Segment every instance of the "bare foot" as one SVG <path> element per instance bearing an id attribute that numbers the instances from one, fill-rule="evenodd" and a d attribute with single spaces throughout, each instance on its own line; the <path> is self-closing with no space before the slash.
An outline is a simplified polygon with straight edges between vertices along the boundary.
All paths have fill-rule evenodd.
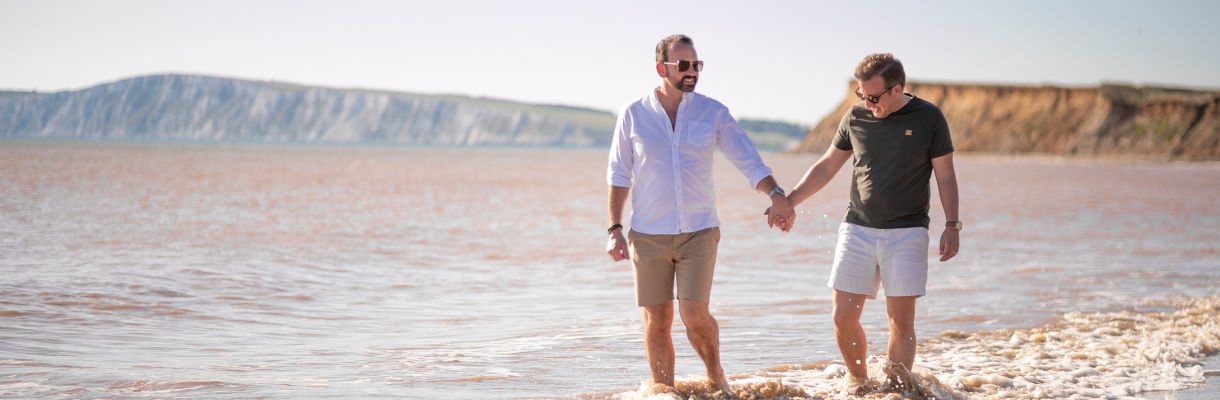
<path id="1" fill-rule="evenodd" d="M 876 389 L 876 385 L 866 377 L 859 377 L 852 375 L 850 373 L 845 375 L 842 382 L 842 386 L 844 393 L 850 396 L 862 396 L 872 392 Z"/>
<path id="2" fill-rule="evenodd" d="M 738 398 L 735 393 L 725 379 L 723 377 L 719 380 L 713 380 L 709 379 L 709 383 L 713 386 L 712 387 L 719 391 L 721 395 L 718 398 L 733 400 L 737 400 Z"/>

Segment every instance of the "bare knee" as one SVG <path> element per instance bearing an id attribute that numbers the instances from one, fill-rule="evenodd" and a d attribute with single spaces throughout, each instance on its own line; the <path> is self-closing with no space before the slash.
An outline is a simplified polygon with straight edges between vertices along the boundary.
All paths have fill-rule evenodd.
<path id="1" fill-rule="evenodd" d="M 916 333 L 915 334 L 914 322 L 910 320 L 901 320 L 890 318 L 889 323 L 890 334 L 895 337 L 906 338 L 910 340 L 914 340 Z"/>
<path id="2" fill-rule="evenodd" d="M 833 305 L 832 316 L 836 329 L 858 326 L 863 309 L 866 295 L 853 294 L 836 290 Z"/>
<path id="3" fill-rule="evenodd" d="M 909 315 L 905 315 L 901 314 L 897 315 L 891 313 L 887 315 L 890 328 L 892 330 L 910 331 L 914 329 L 914 318 Z"/>
<path id="4" fill-rule="evenodd" d="M 714 325 L 715 321 L 710 312 L 706 303 L 701 303 L 687 300 L 680 302 L 680 313 L 684 324 L 689 330 L 693 330 L 705 328 Z"/>
<path id="5" fill-rule="evenodd" d="M 902 337 L 909 337 L 913 338 L 915 334 L 914 327 L 915 311 L 914 298 L 911 297 L 887 298 L 887 313 L 891 334 L 896 334 Z"/>
<path id="6" fill-rule="evenodd" d="M 672 301 L 660 304 L 644 307 L 644 326 L 646 331 L 651 334 L 656 333 L 664 334 L 669 332 L 672 324 L 673 316 L 673 310 Z"/>
<path id="7" fill-rule="evenodd" d="M 836 329 L 854 326 L 859 324 L 859 314 L 851 312 L 841 312 L 835 311 L 833 317 L 833 322 L 836 328 Z"/>
<path id="8" fill-rule="evenodd" d="M 835 303 L 833 310 L 833 321 L 836 328 L 845 327 L 858 326 L 862 311 L 862 304 L 857 304 L 849 303 L 845 304 L 841 303 Z"/>

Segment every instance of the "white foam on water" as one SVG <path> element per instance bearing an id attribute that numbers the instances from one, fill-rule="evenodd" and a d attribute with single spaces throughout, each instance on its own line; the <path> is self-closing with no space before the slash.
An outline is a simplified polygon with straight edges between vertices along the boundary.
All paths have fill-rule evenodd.
<path id="1" fill-rule="evenodd" d="M 869 358 L 870 386 L 852 393 L 843 385 L 847 369 L 837 361 L 773 368 L 767 371 L 729 376 L 730 384 L 739 399 L 788 399 L 792 398 L 943 399 L 990 398 L 1006 399 L 1135 398 L 1150 392 L 1180 390 L 1202 385 L 1206 377 L 1220 372 L 1203 370 L 1201 360 L 1220 351 L 1220 296 L 1206 298 L 1171 300 L 1145 306 L 1177 308 L 1167 312 L 1068 313 L 1058 322 L 1043 327 L 972 332 L 946 331 L 920 345 L 914 373 L 887 362 L 880 353 Z M 701 377 L 689 377 L 677 380 L 676 388 L 644 382 L 638 390 L 610 396 L 617 399 L 698 399 L 723 397 Z"/>

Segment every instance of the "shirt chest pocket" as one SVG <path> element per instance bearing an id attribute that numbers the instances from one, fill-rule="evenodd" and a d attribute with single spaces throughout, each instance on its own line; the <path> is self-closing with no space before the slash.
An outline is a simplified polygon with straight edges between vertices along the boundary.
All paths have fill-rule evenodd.
<path id="1" fill-rule="evenodd" d="M 714 123 L 703 121 L 692 121 L 687 132 L 687 142 L 691 145 L 698 147 L 705 147 L 715 144 L 717 135 Z"/>

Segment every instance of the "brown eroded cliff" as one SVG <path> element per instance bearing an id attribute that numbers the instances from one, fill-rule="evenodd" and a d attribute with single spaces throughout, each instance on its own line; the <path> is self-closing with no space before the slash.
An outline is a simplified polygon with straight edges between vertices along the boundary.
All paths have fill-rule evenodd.
<path id="1" fill-rule="evenodd" d="M 1015 86 L 910 82 L 906 91 L 938 105 L 948 120 L 956 150 L 962 151 L 1011 154 L 1025 153 L 1040 154 L 1195 160 L 1220 160 L 1220 92 L 1162 88 L 1142 88 L 1110 84 L 1092 87 Z M 821 152 L 826 149 L 843 115 L 859 101 L 853 93 L 854 82 L 849 84 L 844 101 L 810 130 L 797 151 Z"/>

